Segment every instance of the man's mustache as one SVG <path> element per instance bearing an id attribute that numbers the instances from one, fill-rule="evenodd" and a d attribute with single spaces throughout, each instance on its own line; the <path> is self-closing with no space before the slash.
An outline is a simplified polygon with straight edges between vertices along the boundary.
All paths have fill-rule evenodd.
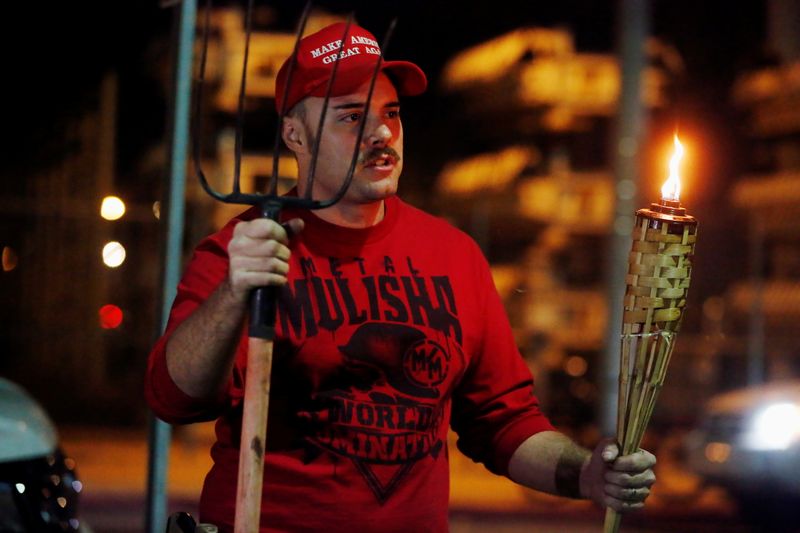
<path id="1" fill-rule="evenodd" d="M 363 154 L 359 159 L 359 163 L 363 165 L 369 164 L 385 157 L 391 157 L 398 163 L 401 159 L 399 153 L 391 147 L 387 146 L 386 147 L 374 148 Z"/>

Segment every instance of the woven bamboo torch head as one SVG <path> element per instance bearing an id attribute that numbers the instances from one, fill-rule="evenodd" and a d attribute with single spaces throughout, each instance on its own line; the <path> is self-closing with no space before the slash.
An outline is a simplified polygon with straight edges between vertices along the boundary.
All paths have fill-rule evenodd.
<path id="1" fill-rule="evenodd" d="M 662 189 L 662 199 L 660 203 L 654 203 L 648 208 L 637 210 L 629 263 L 623 320 L 623 334 L 654 333 L 661 331 L 677 332 L 680 326 L 691 278 L 691 270 L 698 225 L 696 219 L 686 213 L 679 200 L 680 184 L 677 168 L 684 150 L 675 136 L 676 151 L 670 163 L 670 176 Z"/>

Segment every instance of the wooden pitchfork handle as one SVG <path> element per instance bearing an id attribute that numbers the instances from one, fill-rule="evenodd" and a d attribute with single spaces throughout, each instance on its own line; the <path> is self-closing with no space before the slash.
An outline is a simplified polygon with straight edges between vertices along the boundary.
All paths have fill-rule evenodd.
<path id="1" fill-rule="evenodd" d="M 267 424 L 278 289 L 270 286 L 257 288 L 252 291 L 250 298 L 249 337 L 243 408 L 235 517 L 235 533 L 255 533 L 259 528 L 263 493 L 264 459 L 266 447 Z M 264 217 L 278 221 L 280 206 L 270 205 L 263 208 Z"/>

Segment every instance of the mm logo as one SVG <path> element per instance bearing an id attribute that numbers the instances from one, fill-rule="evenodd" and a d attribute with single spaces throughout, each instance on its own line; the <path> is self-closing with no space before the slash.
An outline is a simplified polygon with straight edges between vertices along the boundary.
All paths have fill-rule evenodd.
<path id="1" fill-rule="evenodd" d="M 412 345 L 405 353 L 403 359 L 403 369 L 406 376 L 411 382 L 423 387 L 434 387 L 444 381 L 448 374 L 450 357 L 448 353 L 437 343 L 429 339 L 423 339 Z"/>

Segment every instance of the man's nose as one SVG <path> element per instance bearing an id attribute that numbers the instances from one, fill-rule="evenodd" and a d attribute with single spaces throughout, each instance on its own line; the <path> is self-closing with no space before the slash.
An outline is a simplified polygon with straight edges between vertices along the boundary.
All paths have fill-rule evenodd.
<path id="1" fill-rule="evenodd" d="M 384 123 L 380 122 L 376 122 L 371 131 L 367 139 L 367 143 L 372 146 L 382 146 L 388 143 L 392 137 L 392 133 L 389 127 Z"/>

